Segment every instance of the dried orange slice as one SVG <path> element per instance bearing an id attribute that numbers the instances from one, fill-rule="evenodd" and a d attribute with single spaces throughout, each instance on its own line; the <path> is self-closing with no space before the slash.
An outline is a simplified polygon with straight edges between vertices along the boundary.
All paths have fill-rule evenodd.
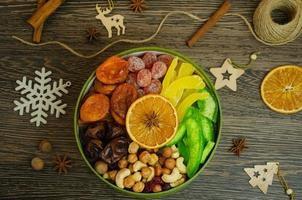
<path id="1" fill-rule="evenodd" d="M 268 107 L 277 112 L 289 114 L 298 112 L 302 110 L 302 67 L 291 65 L 284 66 L 278 67 L 268 73 L 264 79 L 261 86 L 261 95 L 263 100 Z"/>
<path id="2" fill-rule="evenodd" d="M 177 114 L 175 109 L 171 103 L 165 98 L 159 95 L 151 94 L 142 97 L 136 100 L 130 107 L 127 113 L 126 120 L 126 125 L 127 131 L 131 139 L 136 142 L 142 147 L 149 149 L 152 149 L 161 147 L 168 143 L 175 135 L 177 129 L 178 123 Z"/>

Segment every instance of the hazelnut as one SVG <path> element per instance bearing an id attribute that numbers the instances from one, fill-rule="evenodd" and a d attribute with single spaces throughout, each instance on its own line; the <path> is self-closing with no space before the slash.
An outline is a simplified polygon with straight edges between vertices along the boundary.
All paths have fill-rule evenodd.
<path id="1" fill-rule="evenodd" d="M 134 163 L 138 160 L 138 158 L 136 154 L 132 153 L 128 155 L 128 162 L 133 164 Z"/>
<path id="2" fill-rule="evenodd" d="M 161 166 L 163 166 L 165 162 L 166 158 L 164 157 L 160 157 L 158 161 Z"/>
<path id="3" fill-rule="evenodd" d="M 150 155 L 150 161 L 149 159 L 148 164 L 152 166 L 156 164 L 159 158 L 158 157 L 155 153 L 154 153 Z"/>
<path id="4" fill-rule="evenodd" d="M 171 157 L 172 153 L 173 153 L 172 148 L 168 147 L 165 147 L 162 151 L 162 156 L 166 158 L 167 158 Z"/>
<path id="5" fill-rule="evenodd" d="M 129 176 L 125 178 L 123 183 L 125 188 L 132 188 L 134 186 L 135 182 L 135 180 L 131 177 L 133 176 Z"/>
<path id="6" fill-rule="evenodd" d="M 105 179 L 109 179 L 109 173 L 107 172 L 103 174 L 103 178 Z"/>
<path id="7" fill-rule="evenodd" d="M 136 154 L 138 152 L 139 146 L 136 142 L 131 142 L 128 148 L 128 152 L 131 154 Z"/>
<path id="8" fill-rule="evenodd" d="M 118 161 L 118 167 L 121 169 L 126 168 L 128 165 L 128 161 L 124 159 L 122 159 Z"/>
<path id="9" fill-rule="evenodd" d="M 129 164 L 128 168 L 132 174 L 134 172 L 133 168 L 133 164 Z"/>
<path id="10" fill-rule="evenodd" d="M 48 153 L 51 152 L 52 148 L 52 147 L 51 143 L 47 140 L 42 140 L 39 144 L 39 150 L 44 153 Z"/>
<path id="11" fill-rule="evenodd" d="M 95 169 L 98 173 L 102 175 L 106 173 L 108 170 L 108 166 L 105 162 L 101 161 L 97 161 L 95 164 Z"/>
<path id="12" fill-rule="evenodd" d="M 165 167 L 171 170 L 175 167 L 176 163 L 175 159 L 171 158 L 167 158 L 169 159 L 166 159 L 165 163 Z"/>
<path id="13" fill-rule="evenodd" d="M 160 165 L 156 165 L 155 168 L 155 176 L 161 176 L 162 173 L 162 169 Z"/>
<path id="14" fill-rule="evenodd" d="M 134 184 L 133 188 L 132 188 L 134 192 L 138 192 L 139 193 L 143 191 L 145 186 L 146 185 L 142 182 L 138 182 Z"/>
<path id="15" fill-rule="evenodd" d="M 153 186 L 152 191 L 155 192 L 161 192 L 162 190 L 162 188 L 160 184 L 157 184 Z"/>
<path id="16" fill-rule="evenodd" d="M 143 167 L 141 170 L 141 174 L 143 178 L 148 178 L 151 174 L 152 171 L 151 170 L 149 167 Z"/>
<path id="17" fill-rule="evenodd" d="M 117 172 L 117 170 L 114 170 L 109 172 L 109 176 L 111 180 L 115 181 L 116 176 Z"/>
<path id="18" fill-rule="evenodd" d="M 139 155 L 139 159 L 141 162 L 146 164 L 148 161 L 149 163 L 149 161 L 151 157 L 150 158 L 150 153 L 148 151 L 144 151 Z"/>
<path id="19" fill-rule="evenodd" d="M 168 174 L 168 176 L 171 172 L 171 170 L 167 168 L 162 168 L 162 174 Z"/>
<path id="20" fill-rule="evenodd" d="M 153 150 L 154 154 L 155 153 L 159 151 L 159 150 L 160 149 L 156 148 L 154 149 Z"/>
<path id="21" fill-rule="evenodd" d="M 39 171 L 43 169 L 44 167 L 44 162 L 41 158 L 37 157 L 34 157 L 31 161 L 31 165 L 34 170 Z"/>

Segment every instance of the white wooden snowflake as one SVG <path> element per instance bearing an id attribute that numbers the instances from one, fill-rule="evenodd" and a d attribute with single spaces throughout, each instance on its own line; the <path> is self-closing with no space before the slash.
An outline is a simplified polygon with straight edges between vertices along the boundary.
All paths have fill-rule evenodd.
<path id="1" fill-rule="evenodd" d="M 30 121 L 32 123 L 36 123 L 37 128 L 41 123 L 45 124 L 47 123 L 46 119 L 48 116 L 47 112 L 50 110 L 50 114 L 55 114 L 56 118 L 57 118 L 62 114 L 66 113 L 64 109 L 67 105 L 62 103 L 62 100 L 58 100 L 57 98 L 62 96 L 64 92 L 66 95 L 68 92 L 67 87 L 71 86 L 71 82 L 68 81 L 64 83 L 62 79 L 57 82 L 55 81 L 51 84 L 52 79 L 49 76 L 53 73 L 50 71 L 46 71 L 44 67 L 39 71 L 35 71 L 36 77 L 34 78 L 35 82 L 28 80 L 26 76 L 23 77 L 21 81 L 17 79 L 16 83 L 19 85 L 15 89 L 16 91 L 20 91 L 21 95 L 23 95 L 26 97 L 20 97 L 19 101 L 15 100 L 14 103 L 16 106 L 13 111 L 19 111 L 19 115 L 31 112 L 32 117 Z"/>

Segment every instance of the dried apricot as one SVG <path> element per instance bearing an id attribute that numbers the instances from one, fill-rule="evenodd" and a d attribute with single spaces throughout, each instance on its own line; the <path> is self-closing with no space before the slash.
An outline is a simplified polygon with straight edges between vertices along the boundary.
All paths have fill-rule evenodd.
<path id="1" fill-rule="evenodd" d="M 125 125 L 125 119 L 122 118 L 111 109 L 111 114 L 113 118 L 117 123 L 121 125 Z"/>
<path id="2" fill-rule="evenodd" d="M 102 94 L 94 94 L 90 96 L 89 96 L 82 105 L 80 109 L 80 119 L 84 122 L 93 122 L 101 120 L 108 114 L 110 105 L 108 97 Z"/>
<path id="3" fill-rule="evenodd" d="M 137 99 L 138 95 L 136 89 L 133 85 L 128 83 L 124 83 L 124 84 L 119 85 L 114 91 L 111 98 L 111 107 L 112 111 L 124 120 L 125 120 L 128 109 L 132 103 L 133 102 Z"/>
<path id="4" fill-rule="evenodd" d="M 107 95 L 110 95 L 114 90 L 117 86 L 116 84 L 110 84 L 112 85 L 104 84 L 101 82 L 97 80 L 95 80 L 94 87 L 95 92 Z"/>
<path id="5" fill-rule="evenodd" d="M 120 83 L 124 82 L 127 78 L 128 72 L 128 61 L 125 60 L 117 56 L 113 56 L 109 58 L 98 67 L 96 71 L 96 76 L 98 80 L 105 84 L 113 84 Z"/>

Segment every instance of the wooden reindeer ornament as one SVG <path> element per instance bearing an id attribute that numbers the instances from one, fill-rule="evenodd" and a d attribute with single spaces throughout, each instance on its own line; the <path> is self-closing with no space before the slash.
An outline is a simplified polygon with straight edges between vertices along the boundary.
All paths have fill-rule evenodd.
<path id="1" fill-rule="evenodd" d="M 106 16 L 104 15 L 110 14 L 113 9 L 113 4 L 112 0 L 108 0 L 109 4 L 109 8 L 102 9 L 97 3 L 96 6 L 96 11 L 98 12 L 98 16 L 97 14 L 96 19 L 100 20 L 105 27 L 108 33 L 108 38 L 112 38 L 112 29 L 113 27 L 117 29 L 117 35 L 119 36 L 121 33 L 122 31 L 122 34 L 125 34 L 125 30 L 126 28 L 124 25 L 124 16 L 120 15 Z"/>

